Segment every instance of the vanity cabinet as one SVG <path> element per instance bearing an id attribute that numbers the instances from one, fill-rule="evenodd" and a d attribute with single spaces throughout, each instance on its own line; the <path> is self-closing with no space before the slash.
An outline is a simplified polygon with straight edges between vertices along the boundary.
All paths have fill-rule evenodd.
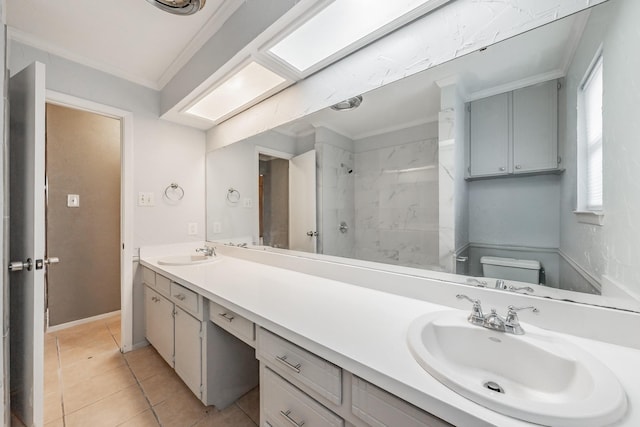
<path id="1" fill-rule="evenodd" d="M 374 426 L 379 427 L 391 426 L 396 427 L 446 427 L 450 424 L 410 404 L 297 345 L 263 328 L 257 328 L 257 356 L 260 362 L 261 406 L 261 427 L 288 427 L 292 425 L 327 427 L 353 426 L 358 427 Z"/>
<path id="2" fill-rule="evenodd" d="M 174 323 L 174 319 L 173 315 L 174 309 L 174 305 L 166 298 L 147 286 L 145 286 L 145 336 L 161 356 L 170 366 L 174 366 L 173 356 L 174 348 L 174 334 L 166 331 L 173 331 Z"/>
<path id="3" fill-rule="evenodd" d="M 254 349 L 208 320 L 215 317 L 209 313 L 210 304 L 199 294 L 178 283 L 172 281 L 148 268 L 144 267 L 143 276 L 145 300 L 145 332 L 147 339 L 178 375 L 193 393 L 206 405 L 213 405 L 221 410 L 258 385 L 259 374 Z M 253 338 L 254 324 L 219 305 L 215 305 L 216 320 L 234 324 L 233 328 L 239 330 L 245 339 Z M 217 313 L 227 313 L 226 317 L 232 321 L 225 320 Z"/>
<path id="4" fill-rule="evenodd" d="M 174 369 L 179 376 L 195 395 L 201 397 L 202 377 L 202 322 L 188 314 L 186 311 L 176 305 L 174 313 L 174 332 L 175 338 Z"/>
<path id="5" fill-rule="evenodd" d="M 558 82 L 554 80 L 474 101 L 469 104 L 469 139 L 468 172 L 470 178 L 550 172 L 558 171 L 559 165 L 557 132 L 558 96 Z"/>

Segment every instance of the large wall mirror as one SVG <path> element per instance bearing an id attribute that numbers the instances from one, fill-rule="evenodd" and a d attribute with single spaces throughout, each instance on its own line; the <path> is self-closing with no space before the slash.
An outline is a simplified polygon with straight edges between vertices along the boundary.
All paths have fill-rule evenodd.
<path id="1" fill-rule="evenodd" d="M 341 111 L 329 108 L 264 133 L 207 153 L 207 240 L 228 243 L 248 243 L 254 249 L 298 251 L 315 257 L 332 256 L 350 262 L 424 276 L 433 275 L 460 283 L 534 295 L 640 311 L 640 273 L 636 267 L 640 253 L 640 223 L 634 218 L 640 210 L 640 124 L 638 120 L 640 59 L 635 53 L 640 39 L 637 29 L 640 7 L 632 0 L 613 0 L 361 95 L 361 106 Z"/>

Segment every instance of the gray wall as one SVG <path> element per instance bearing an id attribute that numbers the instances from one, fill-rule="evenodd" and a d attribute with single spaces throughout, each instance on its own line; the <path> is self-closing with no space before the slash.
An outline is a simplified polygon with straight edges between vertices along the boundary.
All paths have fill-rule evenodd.
<path id="1" fill-rule="evenodd" d="M 559 215 L 560 193 L 560 175 L 541 175 L 525 177 L 503 177 L 469 182 L 469 242 L 502 245 L 524 246 L 540 248 L 558 248 L 560 231 Z"/>
<path id="2" fill-rule="evenodd" d="M 120 164 L 121 126 L 119 120 L 79 110 L 48 104 L 46 126 L 47 137 L 46 154 L 46 168 L 48 180 L 47 227 L 47 253 L 60 258 L 63 262 L 48 270 L 47 277 L 49 324 L 53 326 L 110 312 L 120 310 Z M 80 196 L 80 208 L 67 208 L 67 194 L 76 194 Z"/>
<path id="3" fill-rule="evenodd" d="M 640 73 L 640 57 L 636 54 L 640 40 L 640 34 L 637 30 L 637 18 L 640 14 L 640 2 L 632 0 L 616 0 L 592 10 L 584 35 L 569 69 L 566 81 L 567 92 L 566 103 L 567 126 L 565 135 L 561 135 L 565 144 L 564 154 L 566 171 L 562 185 L 561 225 L 562 231 L 560 249 L 599 281 L 604 274 L 640 295 L 640 272 L 637 267 L 638 263 L 640 232 L 637 221 L 637 214 L 640 210 L 640 164 L 640 145 L 637 140 L 640 133 L 640 122 L 637 116 L 640 89 L 637 84 Z M 601 44 L 603 48 L 604 58 L 604 102 L 603 109 L 604 131 L 604 222 L 602 226 L 580 223 L 573 213 L 576 207 L 576 90 Z"/>

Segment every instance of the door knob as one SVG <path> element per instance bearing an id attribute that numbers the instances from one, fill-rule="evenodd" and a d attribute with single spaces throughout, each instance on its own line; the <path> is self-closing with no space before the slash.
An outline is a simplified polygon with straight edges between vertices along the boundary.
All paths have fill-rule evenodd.
<path id="1" fill-rule="evenodd" d="M 31 258 L 28 258 L 26 262 L 17 261 L 11 262 L 10 261 L 9 267 L 9 271 L 21 271 L 24 269 L 28 270 L 26 271 L 31 271 L 33 267 L 33 262 Z"/>
<path id="2" fill-rule="evenodd" d="M 317 236 L 318 234 L 318 232 L 316 231 L 309 231 L 305 234 L 310 237 Z"/>
<path id="3" fill-rule="evenodd" d="M 56 264 L 60 262 L 59 258 L 57 257 L 50 257 L 46 259 L 45 258 L 44 263 L 45 265 Z"/>

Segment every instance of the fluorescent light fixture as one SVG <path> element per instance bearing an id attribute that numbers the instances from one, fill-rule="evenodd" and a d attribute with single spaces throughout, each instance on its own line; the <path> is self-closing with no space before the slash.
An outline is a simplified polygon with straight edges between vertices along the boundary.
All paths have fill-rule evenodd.
<path id="1" fill-rule="evenodd" d="M 214 122 L 219 122 L 257 103 L 281 89 L 288 84 L 288 80 L 255 62 L 251 61 L 218 85 L 187 109 L 186 113 L 201 117 Z"/>
<path id="2" fill-rule="evenodd" d="M 288 64 L 300 73 L 304 74 L 319 69 L 318 64 L 325 66 L 408 22 L 426 12 L 445 3 L 450 0 L 406 0 L 402 1 L 380 0 L 335 0 L 268 49 L 269 53 Z"/>

